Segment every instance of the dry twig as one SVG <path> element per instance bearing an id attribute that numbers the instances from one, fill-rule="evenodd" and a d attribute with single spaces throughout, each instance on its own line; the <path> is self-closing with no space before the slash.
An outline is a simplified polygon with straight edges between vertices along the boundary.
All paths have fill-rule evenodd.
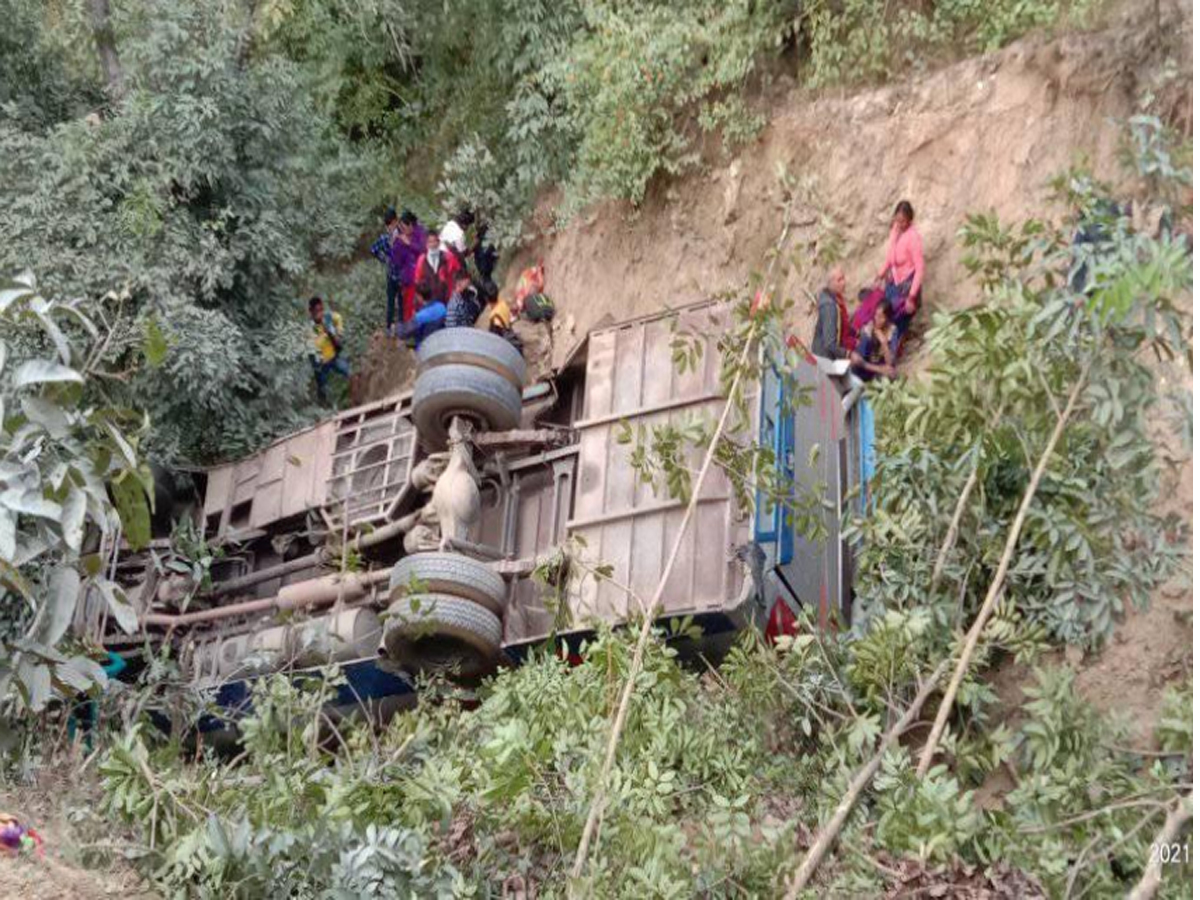
<path id="1" fill-rule="evenodd" d="M 1166 819 L 1163 826 L 1151 843 L 1146 867 L 1141 878 L 1135 888 L 1130 892 L 1128 900 L 1149 900 L 1156 895 L 1162 880 L 1162 869 L 1164 861 L 1161 848 L 1172 844 L 1182 828 L 1192 817 L 1192 795 L 1190 791 L 1186 796 L 1180 798 Z"/>

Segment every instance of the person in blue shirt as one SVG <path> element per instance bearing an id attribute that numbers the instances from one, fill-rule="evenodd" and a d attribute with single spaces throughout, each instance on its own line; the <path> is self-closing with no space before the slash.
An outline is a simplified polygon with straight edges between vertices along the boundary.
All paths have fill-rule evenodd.
<path id="1" fill-rule="evenodd" d="M 446 325 L 447 305 L 439 299 L 431 299 L 431 292 L 428 283 L 418 283 L 417 290 L 420 307 L 409 321 L 399 326 L 398 338 L 417 349 L 426 337 Z"/>

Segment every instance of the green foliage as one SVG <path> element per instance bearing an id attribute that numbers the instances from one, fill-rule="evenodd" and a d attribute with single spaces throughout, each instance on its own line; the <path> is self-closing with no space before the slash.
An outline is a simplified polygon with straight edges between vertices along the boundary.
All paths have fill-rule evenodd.
<path id="1" fill-rule="evenodd" d="M 699 163 L 697 139 L 707 132 L 721 133 L 728 148 L 754 135 L 763 121 L 746 107 L 743 94 L 765 51 L 776 46 L 787 16 L 785 3 L 732 4 L 705 0 L 684 6 L 650 0 L 628 0 L 584 5 L 585 27 L 564 55 L 554 61 L 551 78 L 562 91 L 566 126 L 574 142 L 572 168 L 566 187 L 565 209 L 569 212 L 595 200 L 616 198 L 639 204 L 651 179 L 660 172 L 675 174 Z"/>
<path id="2" fill-rule="evenodd" d="M 148 538 L 140 529 L 148 519 L 148 497 L 154 496 L 151 473 L 139 460 L 135 433 L 142 421 L 127 410 L 89 402 L 87 387 L 99 376 L 94 349 L 104 342 L 87 305 L 48 300 L 39 293 L 31 276 L 26 274 L 0 286 L 0 711 L 41 710 L 54 696 L 69 696 L 104 685 L 105 675 L 79 642 L 84 631 L 71 625 L 96 619 L 103 608 L 127 633 L 136 629 L 136 613 L 119 586 L 108 578 L 107 567 L 115 533 L 122 528 L 131 545 Z"/>
<path id="3" fill-rule="evenodd" d="M 822 1 L 807 6 L 800 25 L 810 51 L 807 79 L 812 86 L 824 86 L 848 81 L 883 80 L 888 74 L 958 52 L 985 52 L 998 49 L 1032 29 L 1049 27 L 1067 19 L 1080 19 L 1096 6 L 1094 0 L 944 0 L 918 7 L 893 5 L 879 0 L 849 0 L 845 2 Z"/>
<path id="4" fill-rule="evenodd" d="M 1186 773 L 1173 770 L 1169 760 L 1155 759 L 1149 763 L 1118 746 L 1126 736 L 1119 721 L 1105 720 L 1079 696 L 1068 669 L 1037 671 L 1037 685 L 1026 689 L 1028 718 L 1015 739 L 1023 778 L 1008 795 L 1003 808 L 989 815 L 989 832 L 980 849 L 986 859 L 1005 858 L 1018 867 L 1033 866 L 1041 869 L 1046 886 L 1062 891 L 1072 881 L 1081 896 L 1120 895 L 1142 872 L 1151 839 Z M 1169 867 L 1163 896 L 1184 896 L 1192 865 Z M 1190 737 L 1185 752 L 1191 754 Z"/>
<path id="5" fill-rule="evenodd" d="M 83 113 L 101 102 L 103 96 L 95 84 L 73 71 L 61 48 L 42 27 L 42 9 L 30 0 L 0 0 L 0 20 L 5 23 L 0 35 L 0 121 L 10 121 L 27 128 L 43 128 Z"/>
<path id="6" fill-rule="evenodd" d="M 1127 218 L 1110 216 L 1087 180 L 1071 178 L 1080 217 L 1058 226 L 1035 221 L 1013 230 L 989 216 L 972 217 L 963 232 L 967 264 L 986 289 L 983 304 L 937 318 L 927 337 L 932 360 L 928 379 L 902 387 L 887 386 L 876 395 L 880 439 L 871 515 L 853 525 L 850 533 L 861 540 L 859 595 L 866 611 L 898 605 L 930 606 L 941 623 L 953 627 L 970 618 L 984 595 L 1035 461 L 1047 441 L 1071 386 L 1087 364 L 1091 366 L 1078 407 L 1050 464 L 1019 541 L 1006 588 L 1012 616 L 1000 640 L 1038 641 L 1020 619 L 1056 640 L 1092 645 L 1108 639 L 1127 602 L 1144 607 L 1151 589 L 1171 576 L 1183 551 L 1181 525 L 1155 513 L 1158 461 L 1144 422 L 1161 399 L 1148 354 L 1190 358 L 1191 328 L 1174 303 L 1191 288 L 1190 258 L 1181 240 L 1136 232 Z M 941 582 L 930 597 L 931 570 L 961 491 L 972 470 L 979 474 Z M 1100 228 L 1108 238 L 1100 243 L 1071 243 L 1075 232 Z M 1063 277 L 1082 283 L 1087 293 L 1077 293 Z"/>
<path id="7" fill-rule="evenodd" d="M 331 673 L 297 682 L 278 674 L 254 685 L 251 715 L 242 721 L 243 751 L 232 764 L 207 756 L 187 763 L 175 744 L 157 745 L 138 728 L 118 741 L 101 761 L 107 812 L 137 828 L 142 865 L 168 894 L 180 896 L 318 897 L 392 889 L 380 896 L 495 896 L 515 877 L 541 895 L 562 896 L 606 740 L 613 705 L 632 656 L 636 636 L 602 631 L 581 649 L 582 663 L 573 668 L 547 648 L 484 684 L 470 710 L 441 690 L 426 692 L 417 710 L 400 714 L 381 732 L 343 720 L 336 725 L 322 713 L 338 683 Z M 659 634 L 651 643 L 611 783 L 601 846 L 582 884 L 599 896 L 775 896 L 797 862 L 796 836 L 829 816 L 854 771 L 873 750 L 889 707 L 907 703 L 913 689 L 904 675 L 890 681 L 890 695 L 847 673 L 853 659 L 866 657 L 865 638 L 814 633 L 806 618 L 801 633 L 770 648 L 747 633 L 717 671 L 702 676 L 682 667 Z M 958 750 L 956 769 L 970 752 L 982 771 L 1005 770 L 1014 787 L 983 808 L 960 774 L 941 764 L 919 781 L 907 752 L 893 749 L 850 823 L 825 877 L 859 895 L 884 894 L 878 859 L 906 859 L 918 867 L 991 866 L 1005 859 L 1058 895 L 1078 859 L 1096 888 L 1114 894 L 1135 881 L 1154 830 L 1154 818 L 1191 775 L 1120 748 L 1123 732 L 1081 701 L 1066 670 L 1041 671 L 1014 732 L 1001 728 Z M 872 654 L 902 672 L 918 671 L 928 650 L 909 638 L 928 629 L 928 616 L 897 612 L 890 626 L 874 629 Z M 1167 896 L 1182 896 L 1187 870 L 1167 872 Z M 1178 738 L 1181 757 L 1191 755 L 1190 732 Z"/>
<path id="8" fill-rule="evenodd" d="M 0 271 L 24 264 L 44 273 L 47 288 L 64 296 L 97 298 L 122 287 L 127 302 L 111 310 L 113 336 L 105 355 L 122 376 L 108 384 L 112 396 L 127 401 L 135 398 L 153 419 L 152 449 L 159 458 L 202 460 L 253 448 L 279 431 L 306 422 L 311 377 L 304 303 L 292 283 L 322 257 L 341 255 L 353 244 L 355 184 L 366 172 L 310 96 L 305 69 L 277 55 L 238 57 L 246 25 L 222 3 L 177 4 L 146 0 L 118 20 L 127 91 L 102 117 L 37 127 L 0 118 L 0 176 L 11 198 L 0 213 Z"/>

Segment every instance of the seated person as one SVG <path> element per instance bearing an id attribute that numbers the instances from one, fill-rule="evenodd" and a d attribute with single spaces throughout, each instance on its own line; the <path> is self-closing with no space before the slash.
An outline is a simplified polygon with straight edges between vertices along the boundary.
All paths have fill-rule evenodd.
<path id="1" fill-rule="evenodd" d="M 850 318 L 844 294 L 846 283 L 846 277 L 841 267 L 835 267 L 830 273 L 827 283 L 818 296 L 817 318 L 811 343 L 812 354 L 830 360 L 848 359 L 854 347 L 852 336 Z"/>
<path id="2" fill-rule="evenodd" d="M 882 303 L 877 306 L 872 323 L 862 330 L 856 350 L 850 356 L 852 373 L 865 382 L 869 382 L 880 376 L 891 378 L 896 376 L 895 358 L 893 348 L 896 328 L 893 322 L 893 314 L 889 304 Z"/>
<path id="3" fill-rule="evenodd" d="M 398 338 L 417 349 L 427 336 L 444 327 L 447 313 L 446 304 L 439 299 L 431 296 L 432 292 L 428 283 L 418 282 L 417 289 L 419 309 L 415 312 L 411 320 L 402 324 L 398 330 Z"/>
<path id="4" fill-rule="evenodd" d="M 915 316 L 921 300 L 921 292 L 925 268 L 922 238 L 913 223 L 915 215 L 912 205 L 905 199 L 896 205 L 886 251 L 885 263 L 878 275 L 876 286 L 884 290 L 887 302 L 891 309 L 895 326 L 892 333 L 892 357 L 899 358 L 899 343 Z"/>
<path id="5" fill-rule="evenodd" d="M 478 290 L 472 282 L 470 273 L 464 268 L 459 270 L 455 276 L 455 290 L 448 303 L 445 324 L 446 328 L 457 327 L 474 327 L 484 306 Z"/>
<path id="6" fill-rule="evenodd" d="M 312 358 L 318 398 L 321 403 L 326 403 L 326 388 L 330 374 L 335 372 L 343 377 L 348 378 L 350 374 L 349 364 L 342 356 L 343 334 L 342 317 L 334 311 L 325 309 L 322 297 L 314 296 L 309 300 L 309 314 L 313 324 L 314 352 Z"/>
<path id="7" fill-rule="evenodd" d="M 512 323 L 515 317 L 508 302 L 499 296 L 498 289 L 494 282 L 488 282 L 484 287 L 484 298 L 486 302 L 487 327 L 490 332 L 504 338 L 523 354 L 523 343 L 512 328 Z"/>

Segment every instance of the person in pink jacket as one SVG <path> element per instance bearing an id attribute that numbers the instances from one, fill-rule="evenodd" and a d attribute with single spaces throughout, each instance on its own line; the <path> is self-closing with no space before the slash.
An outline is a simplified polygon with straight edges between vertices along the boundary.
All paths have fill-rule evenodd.
<path id="1" fill-rule="evenodd" d="M 910 201 L 902 200 L 896 206 L 888 241 L 885 262 L 877 277 L 876 286 L 882 288 L 893 314 L 892 356 L 898 358 L 899 343 L 919 308 L 924 273 L 923 245 L 921 236 L 913 223 L 915 215 Z"/>

